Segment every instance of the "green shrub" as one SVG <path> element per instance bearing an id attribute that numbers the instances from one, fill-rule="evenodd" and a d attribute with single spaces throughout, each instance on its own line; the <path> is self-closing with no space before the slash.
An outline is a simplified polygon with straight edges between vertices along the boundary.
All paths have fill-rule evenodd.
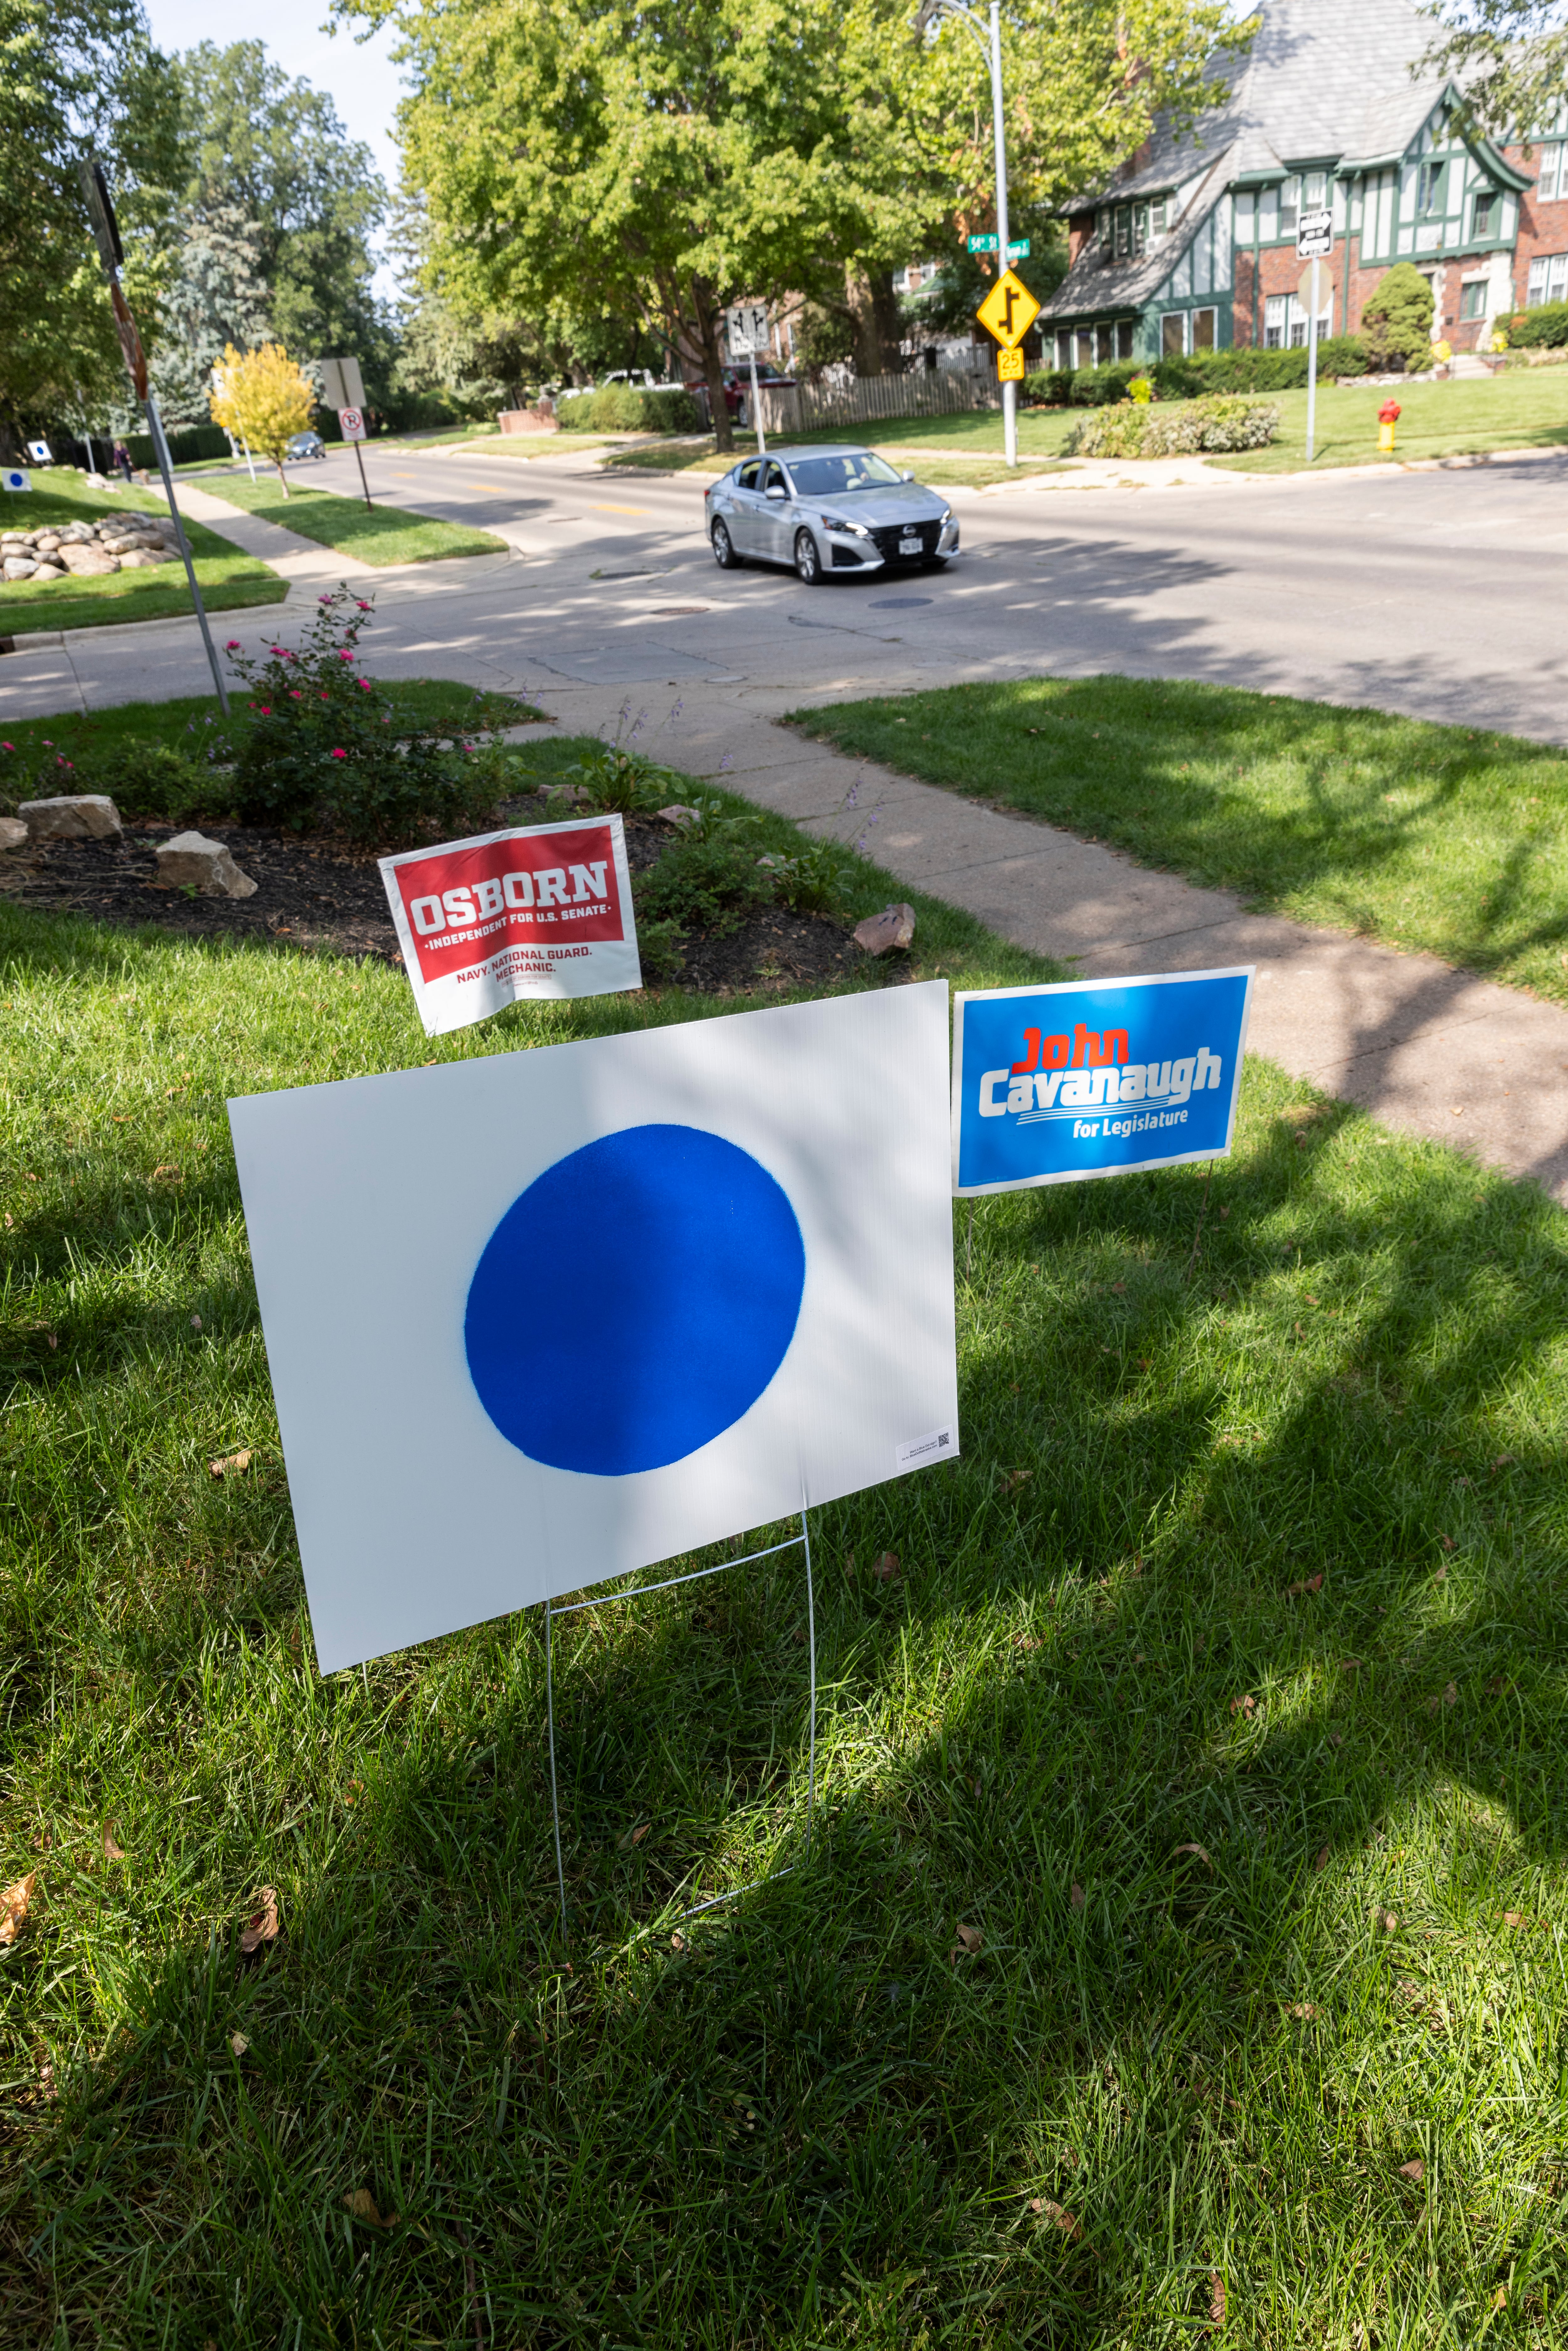
<path id="1" fill-rule="evenodd" d="M 557 402 L 557 417 L 563 430 L 601 432 L 694 433 L 701 429 L 701 420 L 695 399 L 681 386 L 651 388 L 626 383 L 612 383 L 593 392 L 565 393 Z"/>
<path id="2" fill-rule="evenodd" d="M 1279 426 L 1281 413 L 1277 403 L 1255 402 L 1244 395 L 1217 395 L 1154 407 L 1132 402 L 1105 412 L 1078 426 L 1065 445 L 1069 455 L 1113 457 L 1152 457 L 1244 450 L 1268 445 Z"/>
<path id="3" fill-rule="evenodd" d="M 1363 333 L 1374 372 L 1391 367 L 1425 365 L 1430 355 L 1430 332 L 1435 306 L 1431 284 L 1410 262 L 1398 262 L 1385 274 L 1363 309 Z"/>
<path id="4" fill-rule="evenodd" d="M 650 758 L 618 745 L 602 745 L 549 779 L 554 787 L 569 786 L 587 794 L 596 812 L 626 814 L 653 811 L 674 801 L 681 801 L 689 786 L 689 778 L 660 766 Z"/>
<path id="5" fill-rule="evenodd" d="M 723 825 L 674 841 L 654 865 L 634 876 L 633 886 L 641 937 L 643 918 L 673 923 L 678 930 L 700 929 L 720 936 L 739 928 L 748 914 L 777 898 L 776 867 L 760 863 L 756 842 L 744 827 Z"/>
<path id="6" fill-rule="evenodd" d="M 1517 348 L 1559 348 L 1568 344 L 1568 301 L 1542 305 L 1516 316 L 1506 322 L 1511 346 Z"/>
<path id="7" fill-rule="evenodd" d="M 299 831 L 318 823 L 338 828 L 357 841 L 406 843 L 476 830 L 506 788 L 505 756 L 487 732 L 457 740 L 402 721 L 391 696 L 360 672 L 357 640 L 373 606 L 341 588 L 319 597 L 315 619 L 298 648 L 273 644 L 266 661 L 244 655 L 235 640 L 226 646 L 233 668 L 245 683 L 249 727 L 241 743 L 232 781 L 234 799 L 246 820 L 279 824 Z"/>
<path id="8" fill-rule="evenodd" d="M 1141 376 L 1152 380 L 1156 401 L 1180 400 L 1233 392 L 1270 392 L 1304 387 L 1308 379 L 1308 352 L 1305 347 L 1273 350 L 1249 346 L 1165 358 L 1153 361 L 1127 360 L 1089 370 L 1037 371 L 1025 379 L 1023 390 L 1027 399 L 1053 405 L 1098 406 L 1116 404 L 1129 396 L 1130 384 Z M 1318 345 L 1319 379 L 1364 373 L 1370 364 L 1366 342 L 1360 335 L 1326 338 Z"/>

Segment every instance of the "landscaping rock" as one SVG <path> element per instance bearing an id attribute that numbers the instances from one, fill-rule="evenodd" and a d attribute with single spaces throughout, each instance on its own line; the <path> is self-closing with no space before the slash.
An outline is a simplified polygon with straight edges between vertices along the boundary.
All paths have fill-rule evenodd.
<path id="1" fill-rule="evenodd" d="M 28 828 L 26 822 L 16 818 L 0 817 L 0 852 L 18 849 L 25 845 L 29 838 Z"/>
<path id="2" fill-rule="evenodd" d="M 4 578 L 7 581 L 20 581 L 31 578 L 38 568 L 36 559 L 30 556 L 7 555 L 0 566 Z"/>
<path id="3" fill-rule="evenodd" d="M 155 851 L 160 879 L 179 887 L 193 884 L 203 893 L 244 898 L 254 894 L 258 884 L 237 867 L 226 845 L 192 830 L 174 836 Z"/>
<path id="4" fill-rule="evenodd" d="M 852 933 L 854 942 L 866 953 L 875 956 L 908 949 L 915 936 L 915 918 L 913 908 L 905 904 L 888 905 L 881 914 L 862 921 Z"/>
<path id="5" fill-rule="evenodd" d="M 17 816 L 26 822 L 31 841 L 96 839 L 121 840 L 122 827 L 118 810 L 109 795 L 79 793 L 19 803 Z"/>
<path id="6" fill-rule="evenodd" d="M 64 568 L 51 560 L 39 562 L 33 575 L 34 584 L 47 583 L 65 579 L 68 576 Z"/>
<path id="7" fill-rule="evenodd" d="M 155 568 L 169 558 L 162 554 L 155 554 L 139 548 L 118 553 L 120 569 L 145 568 Z"/>
<path id="8" fill-rule="evenodd" d="M 96 547 L 87 548 L 76 543 L 61 546 L 59 553 L 68 569 L 75 576 L 104 576 L 119 569 L 119 559 L 99 551 Z"/>
<path id="9" fill-rule="evenodd" d="M 700 813 L 695 808 L 684 804 L 673 804 L 657 810 L 659 820 L 677 831 L 685 831 L 700 822 Z"/>

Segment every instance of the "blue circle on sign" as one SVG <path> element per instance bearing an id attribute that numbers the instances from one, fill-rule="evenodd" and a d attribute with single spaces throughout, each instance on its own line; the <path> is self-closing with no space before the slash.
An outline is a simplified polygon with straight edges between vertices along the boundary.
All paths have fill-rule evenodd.
<path id="1" fill-rule="evenodd" d="M 645 1124 L 604 1136 L 547 1168 L 513 1203 L 487 1241 L 468 1290 L 464 1337 L 470 1374 L 485 1410 L 502 1435 L 528 1458 L 552 1468 L 612 1478 L 662 1468 L 687 1457 L 737 1422 L 767 1389 L 789 1347 L 803 1296 L 806 1255 L 799 1223 L 783 1188 L 752 1155 L 720 1136 L 685 1125 Z"/>

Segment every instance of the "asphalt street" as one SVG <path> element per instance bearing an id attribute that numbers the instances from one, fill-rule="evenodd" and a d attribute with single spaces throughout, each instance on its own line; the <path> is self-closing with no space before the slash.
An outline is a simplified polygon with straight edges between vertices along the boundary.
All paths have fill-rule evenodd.
<path id="1" fill-rule="evenodd" d="M 371 448 L 366 465 L 375 497 L 497 532 L 509 556 L 378 572 L 374 653 L 387 669 L 436 668 L 482 684 L 649 687 L 686 681 L 734 686 L 778 709 L 792 699 L 956 676 L 1119 672 L 1216 680 L 1561 739 L 1564 732 L 1568 455 L 1438 472 L 1341 471 L 1314 478 L 1237 475 L 1186 465 L 1139 487 L 1057 474 L 1035 488 L 950 492 L 964 524 L 964 553 L 946 571 L 802 586 L 783 571 L 718 572 L 705 547 L 700 477 L 601 474 L 590 455 L 552 445 L 540 458 Z M 204 674 L 193 624 L 80 631 L 0 660 L 0 716 L 201 689 Z M 351 455 L 340 450 L 301 480 L 357 491 Z M 222 632 L 253 644 L 278 626 L 276 613 L 225 615 Z M 296 596 L 344 567 L 319 551 Z M 222 496 L 221 476 L 194 486 Z"/>

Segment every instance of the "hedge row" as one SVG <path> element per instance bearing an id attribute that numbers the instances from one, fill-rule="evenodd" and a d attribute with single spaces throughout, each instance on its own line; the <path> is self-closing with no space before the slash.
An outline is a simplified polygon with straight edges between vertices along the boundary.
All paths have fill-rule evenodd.
<path id="1" fill-rule="evenodd" d="M 227 459 L 231 451 L 226 433 L 214 423 L 166 434 L 172 462 L 177 465 L 215 459 Z M 135 467 L 155 469 L 156 460 L 151 434 L 131 433 L 122 436 Z"/>
<path id="2" fill-rule="evenodd" d="M 1517 348 L 1540 347 L 1559 348 L 1568 344 L 1568 301 L 1543 305 L 1516 316 L 1506 323 L 1511 345 Z"/>
<path id="3" fill-rule="evenodd" d="M 1054 405 L 1095 406 L 1116 404 L 1127 397 L 1127 385 L 1136 378 L 1153 382 L 1157 399 L 1177 399 L 1235 392 L 1268 392 L 1305 387 L 1308 378 L 1308 352 L 1305 347 L 1278 350 L 1246 347 L 1164 359 L 1153 362 L 1128 360 L 1077 371 L 1041 371 L 1025 378 L 1025 396 Z M 1319 381 L 1367 372 L 1369 361 L 1365 345 L 1359 336 L 1325 337 L 1317 347 Z"/>
<path id="4" fill-rule="evenodd" d="M 1078 425 L 1064 444 L 1065 454 L 1107 457 L 1151 457 L 1239 451 L 1261 447 L 1272 442 L 1281 413 L 1276 402 L 1259 402 L 1243 394 L 1208 396 L 1159 406 L 1131 402 L 1107 410 Z"/>
<path id="5" fill-rule="evenodd" d="M 703 429 L 696 401 L 681 387 L 653 389 L 616 382 L 595 392 L 564 395 L 557 403 L 557 416 L 563 430 L 601 432 L 694 433 Z"/>

